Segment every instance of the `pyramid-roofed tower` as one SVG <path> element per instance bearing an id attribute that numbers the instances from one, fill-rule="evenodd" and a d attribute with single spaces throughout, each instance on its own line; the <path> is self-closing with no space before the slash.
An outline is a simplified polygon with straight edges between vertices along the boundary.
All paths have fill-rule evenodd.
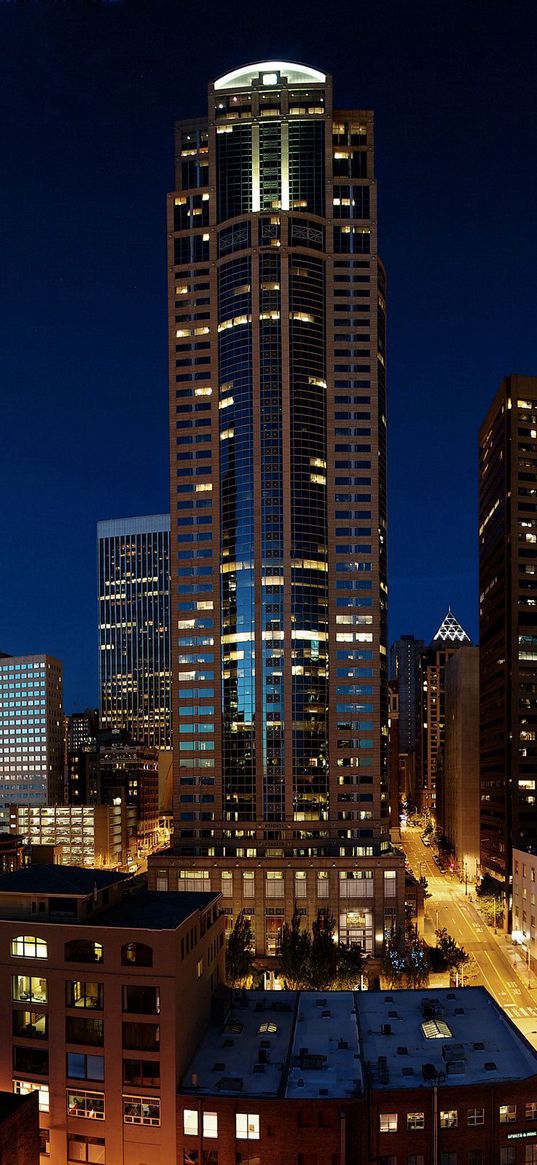
<path id="1" fill-rule="evenodd" d="M 453 614 L 449 606 L 447 613 L 437 631 L 433 639 L 433 643 L 437 641 L 442 641 L 458 643 L 465 643 L 471 645 L 471 641 L 469 637 Z"/>

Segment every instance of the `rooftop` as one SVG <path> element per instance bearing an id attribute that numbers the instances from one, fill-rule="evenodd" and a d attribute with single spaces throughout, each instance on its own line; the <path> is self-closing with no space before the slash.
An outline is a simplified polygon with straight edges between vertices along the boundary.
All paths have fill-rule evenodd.
<path id="1" fill-rule="evenodd" d="M 114 871 L 106 871 L 98 869 L 86 869 L 81 867 L 50 864 L 24 867 L 10 873 L 0 875 L 0 893 L 17 894 L 40 894 L 44 896 L 58 895 L 79 896 L 83 897 L 93 893 L 95 889 L 101 890 L 125 880 L 125 876 Z"/>
<path id="2" fill-rule="evenodd" d="M 471 640 L 449 608 L 448 611 L 436 633 L 433 639 L 433 643 L 438 641 L 447 642 L 463 643 L 471 645 Z"/>
<path id="3" fill-rule="evenodd" d="M 439 1079 L 443 1086 L 487 1083 L 526 1078 L 537 1073 L 537 1055 L 483 987 L 474 987 L 455 990 L 400 990 L 360 993 L 358 1001 L 360 1030 L 363 1053 L 372 1088 L 397 1088 L 426 1086 Z"/>
<path id="4" fill-rule="evenodd" d="M 80 920 L 80 925 L 92 925 L 103 928 L 110 927 L 151 930 L 175 930 L 190 917 L 200 911 L 204 911 L 219 899 L 219 892 L 137 891 L 120 902 L 100 911 L 89 918 Z"/>
<path id="5" fill-rule="evenodd" d="M 354 996 L 352 992 L 248 992 L 234 992 L 232 1010 L 223 1027 L 211 1028 L 200 1045 L 183 1082 L 183 1090 L 201 1094 L 326 1098 L 351 1096 L 361 1090 L 362 1078 Z"/>

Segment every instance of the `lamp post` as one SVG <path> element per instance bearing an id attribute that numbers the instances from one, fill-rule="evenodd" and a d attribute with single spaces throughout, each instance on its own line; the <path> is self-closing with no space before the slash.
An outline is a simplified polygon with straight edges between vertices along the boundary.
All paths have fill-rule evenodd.
<path id="1" fill-rule="evenodd" d="M 468 894 L 468 868 L 467 861 L 465 858 L 464 863 L 464 870 L 465 892 L 466 897 Z"/>

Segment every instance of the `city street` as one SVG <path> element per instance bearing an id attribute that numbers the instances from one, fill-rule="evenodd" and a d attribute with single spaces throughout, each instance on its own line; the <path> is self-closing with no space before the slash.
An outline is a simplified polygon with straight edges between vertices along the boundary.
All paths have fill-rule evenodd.
<path id="1" fill-rule="evenodd" d="M 537 978 L 533 973 L 529 978 L 524 952 L 514 947 L 509 937 L 499 929 L 497 934 L 481 918 L 476 908 L 475 887 L 469 883 L 467 890 L 455 874 L 442 873 L 434 863 L 432 847 L 422 844 L 420 829 L 407 827 L 401 830 L 402 845 L 414 875 L 418 878 L 425 876 L 431 898 L 426 899 L 424 937 L 430 945 L 435 945 L 434 930 L 444 927 L 470 955 L 470 963 L 464 970 L 464 984 L 485 986 L 533 1046 L 537 1048 Z"/>

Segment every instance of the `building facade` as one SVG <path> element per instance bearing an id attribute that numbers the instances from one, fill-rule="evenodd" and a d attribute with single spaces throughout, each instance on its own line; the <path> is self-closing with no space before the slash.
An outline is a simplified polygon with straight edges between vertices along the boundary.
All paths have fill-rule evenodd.
<path id="1" fill-rule="evenodd" d="M 100 722 L 102 728 L 126 729 L 137 742 L 161 749 L 171 749 L 171 685 L 169 603 L 170 597 L 170 520 L 167 514 L 99 522 L 97 528 L 98 558 Z"/>
<path id="2" fill-rule="evenodd" d="M 422 656 L 421 669 L 420 769 L 420 787 L 419 794 L 420 808 L 429 816 L 435 818 L 438 830 L 444 832 L 444 755 L 445 733 L 445 670 L 447 662 L 454 653 L 464 645 L 470 645 L 470 639 L 449 608 L 429 647 Z"/>
<path id="3" fill-rule="evenodd" d="M 426 646 L 424 640 L 418 640 L 412 635 L 403 635 L 393 643 L 390 652 L 390 674 L 392 679 L 397 681 L 399 696 L 399 727 L 400 751 L 405 754 L 415 753 L 419 746 L 419 730 L 421 706 L 420 699 L 420 685 L 421 661 Z"/>
<path id="4" fill-rule="evenodd" d="M 123 802 L 114 804 L 49 806 L 12 806 L 10 814 L 10 829 L 13 834 L 18 834 L 26 846 L 61 846 L 61 864 L 80 867 L 117 869 L 127 863 L 128 858 L 135 859 L 138 852 L 136 810 L 129 810 Z"/>
<path id="5" fill-rule="evenodd" d="M 498 880 L 509 903 L 511 891 L 511 846 L 527 850 L 537 845 L 536 784 L 537 756 L 537 622 L 535 608 L 537 600 L 537 377 L 510 376 L 502 382 L 479 433 L 479 566 L 480 588 L 481 860 L 482 872 Z"/>
<path id="6" fill-rule="evenodd" d="M 127 832 L 127 847 L 129 851 L 145 853 L 159 845 L 159 819 L 160 815 L 159 792 L 159 753 L 156 749 L 133 742 L 127 731 L 116 729 L 111 731 L 99 730 L 96 738 L 81 746 L 69 759 L 67 798 L 69 806 L 85 807 L 122 805 L 126 811 L 121 818 Z"/>
<path id="7" fill-rule="evenodd" d="M 462 647 L 448 660 L 445 671 L 445 738 L 444 761 L 444 831 L 448 840 L 454 847 L 459 875 L 466 882 L 475 883 L 480 874 L 480 790 L 479 767 L 479 647 Z"/>
<path id="8" fill-rule="evenodd" d="M 403 908 L 403 865 L 390 848 L 387 761 L 385 275 L 378 255 L 372 112 L 332 110 L 332 81 L 323 72 L 298 65 L 271 62 L 229 72 L 210 86 L 208 116 L 177 125 L 176 191 L 169 198 L 170 396 L 174 709 L 174 865 L 183 878 L 209 875 L 217 883 L 235 867 L 254 876 L 256 946 L 262 954 L 274 904 L 264 894 L 271 867 L 280 881 L 306 875 L 373 883 L 385 860 L 400 888 L 395 901 Z M 370 950 L 381 948 L 385 922 L 383 895 L 351 912 L 337 896 L 329 902 L 344 932 L 351 931 Z"/>
<path id="9" fill-rule="evenodd" d="M 209 1020 L 212 996 L 223 977 L 223 926 L 215 896 L 140 893 L 122 898 L 121 875 L 61 866 L 45 866 L 0 877 L 0 1016 L 3 1038 L 0 1054 L 0 1086 L 18 1095 L 38 1091 L 44 1165 L 99 1161 L 103 1165 L 152 1165 L 177 1161 L 177 1086 Z"/>
<path id="10" fill-rule="evenodd" d="M 0 657 L 0 821 L 9 826 L 9 803 L 31 804 L 57 804 L 63 802 L 64 768 L 64 724 L 61 662 L 44 654 L 22 657 Z"/>

